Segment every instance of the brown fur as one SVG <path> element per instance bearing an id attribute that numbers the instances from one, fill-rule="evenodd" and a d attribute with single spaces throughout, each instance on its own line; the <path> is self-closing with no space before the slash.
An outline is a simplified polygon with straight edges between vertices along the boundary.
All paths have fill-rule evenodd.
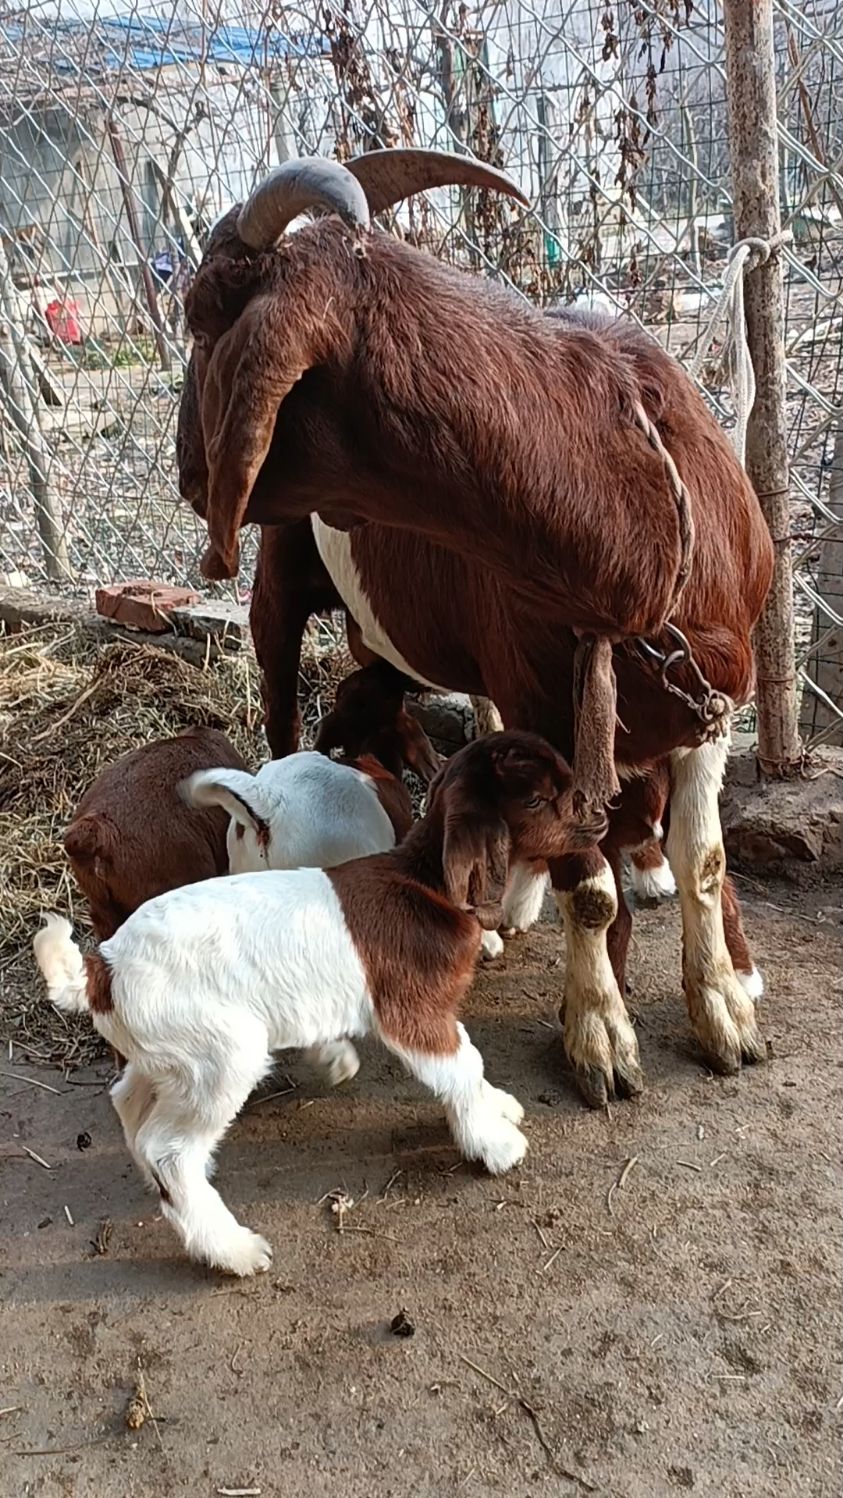
<path id="1" fill-rule="evenodd" d="M 108 940 L 133 911 L 147 900 L 170 889 L 227 872 L 226 835 L 229 817 L 221 808 L 191 809 L 180 798 L 177 788 L 180 781 L 197 770 L 222 766 L 244 770 L 248 768 L 223 733 L 209 728 L 198 728 L 173 738 L 141 746 L 105 769 L 82 799 L 64 837 L 65 848 L 76 879 L 89 902 L 93 927 L 99 941 Z"/>
<path id="2" fill-rule="evenodd" d="M 722 892 L 722 906 L 725 940 L 736 972 L 746 976 L 753 972 L 754 966 L 744 931 L 740 906 L 733 881 L 727 876 L 724 881 Z"/>
<path id="3" fill-rule="evenodd" d="M 704 671 L 709 650 L 722 669 L 707 672 L 724 691 L 723 671 L 746 692 L 751 674 L 749 628 L 758 614 L 772 574 L 772 548 L 756 498 L 726 438 L 682 370 L 658 345 L 629 324 L 572 316 L 546 317 L 485 282 L 460 274 L 377 232 L 369 237 L 363 259 L 349 254 L 347 234 L 335 219 L 325 220 L 283 242 L 276 252 L 255 257 L 238 241 L 233 214 L 215 229 L 189 297 L 189 319 L 197 340 L 178 426 L 181 489 L 209 523 L 211 569 L 232 575 L 238 560 L 237 531 L 246 520 L 272 524 L 301 518 L 317 508 L 330 524 L 401 523 L 418 536 L 473 560 L 483 578 L 495 577 L 528 609 L 552 618 L 554 625 L 622 638 L 657 632 L 670 605 L 680 555 L 676 511 L 661 461 L 629 421 L 639 399 L 658 426 L 691 495 L 698 535 L 693 570 L 677 622 L 688 631 Z M 399 606 L 411 605 L 406 572 L 399 572 L 394 597 Z M 730 637 L 725 652 L 717 644 L 721 629 Z"/>
<path id="4" fill-rule="evenodd" d="M 99 951 L 85 956 L 84 961 L 87 977 L 87 985 L 86 989 L 89 1008 L 93 1014 L 106 1014 L 113 1010 L 113 1001 L 111 989 L 111 972 Z M 113 1052 L 120 1065 L 123 1059 L 119 1057 L 119 1053 Z"/>
<path id="5" fill-rule="evenodd" d="M 428 812 L 398 849 L 327 872 L 340 900 L 348 927 L 363 963 L 381 1029 L 397 1045 L 431 1054 L 451 1054 L 457 1045 L 455 1014 L 470 982 L 480 947 L 480 920 L 487 900 L 507 874 L 501 867 L 501 845 L 505 843 L 513 857 L 541 859 L 566 850 L 579 834 L 573 815 L 570 772 L 564 760 L 536 736 L 518 733 L 493 734 L 466 747 L 441 771 L 431 791 Z M 523 804 L 534 797 L 540 803 L 533 808 Z"/>
<path id="6" fill-rule="evenodd" d="M 641 873 L 658 870 L 665 861 L 661 841 L 655 838 L 651 838 L 632 850 L 630 856 L 632 862 Z"/>
<path id="7" fill-rule="evenodd" d="M 346 678 L 339 686 L 334 707 L 321 722 L 314 746 L 318 751 L 327 754 L 341 748 L 349 758 L 355 759 L 364 754 L 371 754 L 398 779 L 404 764 L 429 784 L 440 767 L 440 760 L 419 722 L 404 707 L 404 693 L 415 684 L 389 664 L 366 652 L 371 662 Z M 349 627 L 349 642 L 355 653 L 361 653 L 354 628 Z"/>

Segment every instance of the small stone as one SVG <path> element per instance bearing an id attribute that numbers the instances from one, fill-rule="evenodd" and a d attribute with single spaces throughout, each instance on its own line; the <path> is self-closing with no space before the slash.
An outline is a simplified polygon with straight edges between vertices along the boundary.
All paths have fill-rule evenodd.
<path id="1" fill-rule="evenodd" d="M 412 1337 L 415 1333 L 416 1328 L 407 1315 L 406 1311 L 402 1308 L 392 1320 L 390 1324 L 390 1330 L 395 1336 L 407 1338 Z"/>

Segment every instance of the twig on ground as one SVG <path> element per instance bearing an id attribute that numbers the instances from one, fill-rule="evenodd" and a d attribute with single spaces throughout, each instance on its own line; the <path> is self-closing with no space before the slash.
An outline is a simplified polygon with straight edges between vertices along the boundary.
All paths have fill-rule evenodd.
<path id="1" fill-rule="evenodd" d="M 614 1215 L 613 1199 L 616 1192 L 622 1189 L 635 1166 L 639 1163 L 640 1156 L 628 1157 L 623 1169 L 617 1181 L 611 1185 L 607 1194 L 606 1204 L 610 1215 Z"/>
<path id="2" fill-rule="evenodd" d="M 52 1093 L 56 1095 L 62 1095 L 60 1090 L 35 1078 L 31 1078 L 9 1072 L 1 1071 L 0 1075 Z"/>
<path id="3" fill-rule="evenodd" d="M 537 1220 L 531 1217 L 530 1220 L 538 1235 L 543 1248 L 547 1251 L 551 1250 L 551 1245 Z"/>
<path id="4" fill-rule="evenodd" d="M 21 1147 L 26 1155 L 28 1156 L 36 1163 L 50 1172 L 53 1168 L 44 1158 L 26 1145 L 22 1145 Z"/>
<path id="5" fill-rule="evenodd" d="M 585 1478 L 562 1465 L 545 1437 L 535 1408 L 516 1390 L 509 1388 L 497 1378 L 464 1354 L 460 1354 L 460 1360 L 481 1377 L 497 1388 L 524 1411 L 530 1420 L 539 1443 L 558 1474 L 574 1482 L 587 1492 L 596 1492 L 597 1488 Z"/>

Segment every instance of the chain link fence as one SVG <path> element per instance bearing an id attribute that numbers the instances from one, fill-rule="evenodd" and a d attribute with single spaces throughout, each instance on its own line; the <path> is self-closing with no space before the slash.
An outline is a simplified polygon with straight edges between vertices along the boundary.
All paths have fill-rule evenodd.
<path id="1" fill-rule="evenodd" d="M 210 224 L 274 162 L 310 152 L 345 157 L 374 146 L 421 145 L 471 153 L 505 167 L 531 196 L 529 213 L 491 196 L 444 189 L 409 203 L 391 218 L 391 229 L 436 255 L 506 282 L 535 302 L 584 302 L 617 309 L 643 323 L 690 369 L 722 422 L 735 423 L 736 357 L 723 293 L 733 229 L 721 13 L 714 0 L 504 0 L 474 9 L 453 0 L 342 0 L 315 8 L 168 0 L 142 11 L 118 0 L 41 3 L 0 14 L 0 394 L 5 398 L 0 450 L 0 583 L 87 592 L 94 583 L 137 577 L 199 585 L 200 528 L 176 493 L 175 418 L 186 353 L 183 300 Z M 841 737 L 843 721 L 843 384 L 843 13 L 833 0 L 776 1 L 776 26 L 792 505 L 804 733 L 809 739 Z"/>

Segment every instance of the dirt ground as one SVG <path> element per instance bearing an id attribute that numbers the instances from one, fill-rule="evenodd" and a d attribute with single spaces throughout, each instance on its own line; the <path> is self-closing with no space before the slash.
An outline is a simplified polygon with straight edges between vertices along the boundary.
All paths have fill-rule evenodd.
<path id="1" fill-rule="evenodd" d="M 762 1013 L 772 1061 L 735 1079 L 715 1079 L 700 1066 L 678 991 L 678 913 L 673 905 L 640 916 L 632 973 L 647 1094 L 596 1116 L 582 1108 L 561 1061 L 559 1038 L 548 1025 L 561 979 L 562 935 L 547 923 L 479 977 L 466 1015 L 491 1077 L 525 1103 L 531 1153 L 517 1174 L 497 1181 L 459 1164 L 438 1111 L 388 1057 L 367 1046 L 358 1078 L 331 1094 L 296 1055 L 250 1104 L 221 1149 L 218 1183 L 231 1206 L 275 1245 L 271 1273 L 245 1285 L 188 1264 L 128 1161 L 104 1087 L 109 1068 L 70 1076 L 0 1059 L 0 1491 L 1 1495 L 302 1494 L 335 1498 L 505 1494 L 698 1495 L 839 1495 L 841 1319 L 841 889 L 828 886 L 809 892 L 743 883 L 748 928 L 769 986 Z M 153 1421 L 128 1430 L 125 1415 L 141 1361 Z M 340 1189 L 355 1201 L 340 1222 L 325 1194 Z M 389 1325 L 402 1309 L 416 1332 L 399 1338 Z"/>

